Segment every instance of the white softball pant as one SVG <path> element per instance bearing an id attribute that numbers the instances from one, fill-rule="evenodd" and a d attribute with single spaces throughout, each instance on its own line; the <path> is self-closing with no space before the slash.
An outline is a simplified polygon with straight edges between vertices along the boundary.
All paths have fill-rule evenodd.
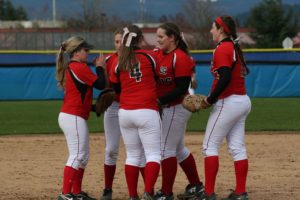
<path id="1" fill-rule="evenodd" d="M 143 109 L 131 110 L 119 109 L 119 119 L 120 127 L 122 135 L 126 149 L 127 156 L 126 160 L 126 164 L 134 166 L 143 167 L 145 166 L 145 157 L 147 162 L 155 162 L 160 163 L 161 157 L 160 146 L 161 126 L 161 122 L 160 117 L 158 111 L 153 110 L 149 109 Z"/>
<path id="2" fill-rule="evenodd" d="M 89 158 L 89 132 L 86 120 L 81 117 L 61 112 L 60 113 L 58 119 L 58 121 L 59 125 L 65 136 L 67 143 L 69 154 L 69 156 L 66 165 L 75 169 L 81 168 L 85 168 L 88 162 Z"/>
<path id="3" fill-rule="evenodd" d="M 204 156 L 214 156 L 218 155 L 219 148 L 224 138 L 226 137 L 229 152 L 232 156 L 234 161 L 242 160 L 247 159 L 247 155 L 246 150 L 244 139 L 245 133 L 245 122 L 248 115 L 251 109 L 251 103 L 250 98 L 246 95 L 232 95 L 228 97 L 217 101 L 218 102 L 214 105 L 209 117 L 207 125 L 203 142 L 203 152 Z"/>
<path id="4" fill-rule="evenodd" d="M 116 165 L 117 157 L 118 159 L 119 148 L 121 133 L 119 123 L 118 110 L 119 112 L 119 102 L 114 101 L 104 114 L 104 126 L 106 142 L 105 155 L 105 164 L 108 165 Z"/>
<path id="5" fill-rule="evenodd" d="M 161 146 L 162 156 L 162 160 L 166 159 L 170 157 L 177 157 L 177 162 L 179 163 L 186 159 L 189 156 L 190 152 L 185 146 L 184 143 L 184 137 L 186 129 L 187 122 L 191 115 L 191 112 L 190 112 L 184 108 L 183 107 L 182 104 L 180 104 L 166 108 L 163 109 L 162 126 L 162 141 Z"/>

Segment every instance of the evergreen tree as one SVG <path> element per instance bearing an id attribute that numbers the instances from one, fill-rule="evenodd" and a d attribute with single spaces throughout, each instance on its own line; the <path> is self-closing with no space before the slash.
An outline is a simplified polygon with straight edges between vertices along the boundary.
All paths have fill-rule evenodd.
<path id="1" fill-rule="evenodd" d="M 28 20 L 27 14 L 23 7 L 21 6 L 20 6 L 16 8 L 16 19 L 19 20 Z"/>
<path id="2" fill-rule="evenodd" d="M 14 7 L 10 0 L 0 0 L 0 20 L 27 20 L 27 13 L 25 11 L 21 6 L 17 8 Z"/>
<path id="3" fill-rule="evenodd" d="M 253 28 L 257 31 L 251 35 L 256 40 L 257 44 L 256 44 L 258 48 L 282 48 L 282 42 L 286 37 L 290 37 L 294 36 L 297 32 L 297 23 L 296 16 L 293 12 L 291 8 L 287 10 L 283 7 L 281 0 L 263 0 L 259 5 L 251 9 L 251 13 L 248 22 L 248 26 Z"/>

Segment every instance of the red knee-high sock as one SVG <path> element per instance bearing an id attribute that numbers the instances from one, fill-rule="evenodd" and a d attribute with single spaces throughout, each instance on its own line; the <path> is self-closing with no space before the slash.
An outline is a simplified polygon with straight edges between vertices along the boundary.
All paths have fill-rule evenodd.
<path id="1" fill-rule="evenodd" d="M 145 184 L 145 167 L 140 167 L 140 172 L 142 176 L 144 182 Z"/>
<path id="2" fill-rule="evenodd" d="M 116 165 L 108 165 L 104 164 L 104 168 L 105 182 L 105 188 L 108 189 L 112 189 L 112 186 L 115 173 L 116 169 Z"/>
<path id="3" fill-rule="evenodd" d="M 67 166 L 65 166 L 64 169 L 63 184 L 62 193 L 65 194 L 71 193 L 71 192 L 73 185 L 74 177 L 77 170 L 71 167 Z"/>
<path id="4" fill-rule="evenodd" d="M 234 162 L 235 169 L 236 181 L 236 186 L 235 193 L 237 194 L 241 194 L 245 192 L 246 192 L 246 181 L 248 170 L 248 161 L 246 158 L 245 160 L 241 160 L 237 161 Z"/>
<path id="5" fill-rule="evenodd" d="M 205 191 L 207 195 L 210 195 L 215 192 L 214 191 L 216 176 L 218 171 L 219 165 L 219 157 L 217 156 L 208 156 L 210 157 L 205 157 L 204 161 L 205 167 Z"/>
<path id="6" fill-rule="evenodd" d="M 145 171 L 145 192 L 146 192 L 152 195 L 154 190 L 154 186 L 158 177 L 160 168 L 160 165 L 156 162 L 149 162 L 146 164 Z"/>
<path id="7" fill-rule="evenodd" d="M 83 168 L 79 168 L 78 171 L 77 169 L 74 177 L 73 188 L 73 194 L 79 194 L 82 190 L 82 182 L 84 173 L 84 169 Z"/>
<path id="8" fill-rule="evenodd" d="M 161 162 L 162 172 L 162 192 L 167 195 L 168 195 L 172 194 L 173 188 L 174 183 L 177 171 L 177 161 L 176 157 L 171 157 L 166 159 L 165 159 Z"/>
<path id="9" fill-rule="evenodd" d="M 137 189 L 138 180 L 139 172 L 139 167 L 135 166 L 127 165 L 125 165 L 125 172 L 126 180 L 128 188 L 129 196 L 132 197 L 136 197 L 138 196 Z"/>
<path id="10" fill-rule="evenodd" d="M 190 154 L 187 158 L 180 163 L 181 168 L 182 168 L 186 175 L 188 179 L 190 184 L 200 184 L 200 180 L 197 169 L 195 160 L 192 154 Z"/>

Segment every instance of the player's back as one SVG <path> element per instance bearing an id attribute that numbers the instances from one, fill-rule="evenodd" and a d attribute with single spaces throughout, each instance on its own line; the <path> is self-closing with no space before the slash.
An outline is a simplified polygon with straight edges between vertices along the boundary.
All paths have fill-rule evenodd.
<path id="1" fill-rule="evenodd" d="M 134 66 L 132 71 L 128 72 L 129 71 L 120 71 L 119 75 L 121 86 L 120 104 L 120 108 L 127 109 L 153 109 L 157 110 L 157 95 L 155 75 L 155 71 L 156 63 L 155 58 L 146 51 L 142 50 L 136 50 L 135 52 L 138 63 Z"/>

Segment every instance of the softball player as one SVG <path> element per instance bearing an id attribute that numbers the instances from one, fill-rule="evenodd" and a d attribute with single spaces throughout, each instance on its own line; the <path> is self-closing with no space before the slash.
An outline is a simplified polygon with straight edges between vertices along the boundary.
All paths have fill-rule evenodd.
<path id="1" fill-rule="evenodd" d="M 215 200 L 216 196 L 214 192 L 215 183 L 219 165 L 218 150 L 224 138 L 226 138 L 229 151 L 234 161 L 236 180 L 236 186 L 235 191 L 231 193 L 228 197 L 222 200 L 248 200 L 248 196 L 246 192 L 246 180 L 248 169 L 248 162 L 244 140 L 245 130 L 245 121 L 251 109 L 251 103 L 249 98 L 246 93 L 245 84 L 245 76 L 249 73 L 245 63 L 242 52 L 238 44 L 233 41 L 237 38 L 235 21 L 229 16 L 221 16 L 215 20 L 210 31 L 214 41 L 218 43 L 214 51 L 211 68 L 211 72 L 214 77 L 210 95 L 206 98 L 205 106 L 214 105 L 209 117 L 203 142 L 203 149 L 205 169 L 205 193 L 197 198 L 201 200 Z"/>
<path id="2" fill-rule="evenodd" d="M 181 35 L 178 26 L 172 23 L 163 23 L 157 30 L 157 37 L 160 50 L 156 50 L 160 64 L 156 71 L 159 77 L 158 88 L 159 101 L 163 108 L 162 123 L 162 141 L 161 145 L 162 157 L 161 165 L 162 169 L 162 190 L 155 195 L 155 199 L 166 200 L 170 200 L 174 199 L 173 192 L 173 186 L 177 171 L 177 164 L 178 162 L 188 178 L 189 184 L 183 194 L 178 195 L 178 199 L 185 199 L 192 198 L 197 193 L 203 191 L 203 186 L 200 181 L 193 155 L 190 152 L 184 145 L 184 136 L 187 122 L 191 115 L 191 113 L 182 107 L 182 103 L 183 97 L 187 94 L 193 72 L 194 62 L 188 54 L 188 48 Z"/>
<path id="3" fill-rule="evenodd" d="M 89 142 L 87 121 L 91 109 L 92 99 L 92 88 L 103 89 L 105 86 L 105 70 L 101 67 L 96 67 L 97 76 L 93 73 L 86 63 L 89 51 L 93 47 L 80 37 L 72 37 L 62 43 L 57 59 L 56 77 L 58 81 L 58 86 L 62 87 L 65 93 L 63 105 L 59 114 L 58 121 L 60 127 L 64 133 L 67 143 L 69 155 L 64 171 L 63 181 L 62 194 L 58 196 L 58 200 L 70 200 L 74 199 L 89 200 L 95 200 L 81 190 L 84 170 L 88 162 L 89 156 Z M 96 59 L 96 66 L 103 66 L 104 59 L 100 57 Z M 64 58 L 64 53 L 67 53 L 70 57 L 70 62 L 66 65 Z"/>
<path id="4" fill-rule="evenodd" d="M 115 173 L 116 169 L 116 163 L 119 152 L 119 148 L 121 133 L 119 123 L 118 110 L 119 112 L 119 95 L 116 95 L 115 99 L 111 106 L 107 110 L 104 114 L 104 127 L 106 143 L 104 167 L 105 185 L 101 198 L 101 200 L 112 200 L 112 187 Z M 110 73 L 114 73 L 115 67 L 118 61 L 118 56 L 120 53 L 120 49 L 122 38 L 123 32 L 124 31 L 120 29 L 115 32 L 114 42 L 115 48 L 117 52 L 106 57 L 106 66 L 107 76 L 110 77 Z M 140 171 L 144 179 L 144 167 L 146 162 L 144 157 L 142 164 L 141 162 Z M 112 86 L 112 84 L 109 80 L 109 85 Z"/>
<path id="5" fill-rule="evenodd" d="M 104 129 L 106 142 L 105 155 L 104 167 L 105 187 L 102 195 L 101 200 L 112 200 L 112 186 L 115 173 L 116 169 L 116 163 L 119 151 L 119 146 L 121 134 L 119 126 L 118 109 L 119 111 L 119 95 L 117 95 L 114 101 L 104 114 Z M 109 75 L 114 66 L 117 62 L 122 38 L 122 31 L 120 30 L 115 31 L 114 44 L 117 52 L 113 54 L 106 57 L 106 66 L 107 76 L 110 77 Z"/>
<path id="6" fill-rule="evenodd" d="M 138 199 L 137 187 L 138 181 L 138 177 L 141 165 L 144 165 L 144 156 L 146 157 L 145 176 L 145 187 L 142 199 L 145 200 L 152 199 L 154 185 L 157 179 L 159 173 L 161 156 L 160 151 L 161 122 L 158 110 L 155 74 L 156 60 L 152 51 L 148 52 L 139 48 L 143 37 L 141 30 L 137 26 L 133 25 L 124 29 L 122 44 L 118 65 L 115 73 L 111 75 L 111 81 L 114 83 L 113 86 L 117 93 L 120 92 L 120 99 L 119 120 L 122 136 L 125 144 L 127 157 L 125 167 L 125 173 L 130 199 Z"/>

